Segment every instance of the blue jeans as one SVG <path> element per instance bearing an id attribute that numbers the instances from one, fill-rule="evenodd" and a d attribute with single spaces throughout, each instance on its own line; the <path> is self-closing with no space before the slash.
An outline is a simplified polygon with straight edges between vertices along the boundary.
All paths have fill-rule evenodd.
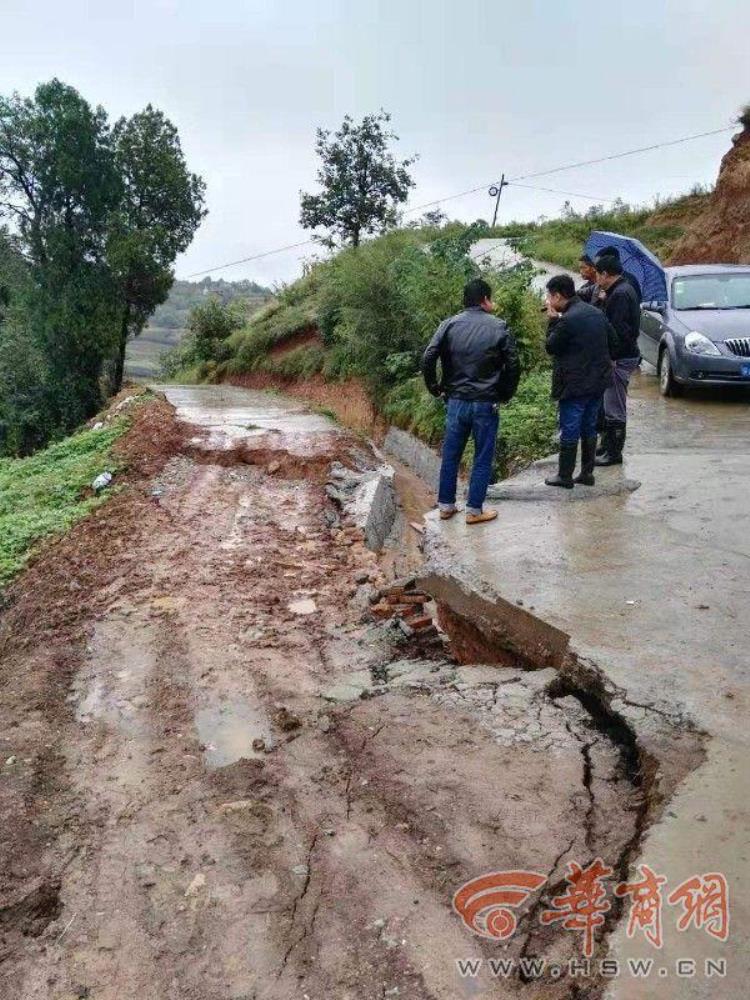
<path id="1" fill-rule="evenodd" d="M 452 398 L 448 400 L 445 436 L 443 442 L 438 501 L 441 509 L 449 509 L 455 506 L 459 467 L 469 436 L 473 437 L 475 452 L 469 487 L 466 513 L 481 513 L 490 479 L 499 423 L 498 406 L 490 402 L 473 402 Z"/>
<path id="2" fill-rule="evenodd" d="M 579 438 L 596 438 L 598 416 L 601 404 L 601 396 L 582 396 L 559 400 L 559 409 L 560 440 L 562 444 L 578 443 Z"/>

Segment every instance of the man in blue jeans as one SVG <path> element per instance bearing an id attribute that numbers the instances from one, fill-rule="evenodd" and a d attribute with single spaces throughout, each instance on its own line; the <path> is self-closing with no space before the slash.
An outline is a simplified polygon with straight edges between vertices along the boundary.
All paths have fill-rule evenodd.
<path id="1" fill-rule="evenodd" d="M 456 490 L 460 463 L 470 435 L 474 442 L 474 457 L 466 509 L 466 524 L 480 524 L 497 518 L 497 511 L 484 511 L 483 506 L 491 476 L 499 419 L 498 404 L 510 400 L 517 386 L 519 375 L 518 357 L 515 341 L 505 322 L 492 315 L 491 286 L 481 278 L 468 282 L 463 291 L 464 310 L 441 324 L 424 352 L 422 370 L 428 390 L 435 396 L 444 396 L 447 401 L 446 429 L 443 443 L 438 502 L 441 519 L 449 519 L 456 514 Z M 442 380 L 437 379 L 437 361 L 441 364 Z"/>
<path id="2" fill-rule="evenodd" d="M 545 350 L 553 357 L 552 395 L 559 403 L 560 442 L 558 474 L 545 480 L 548 486 L 572 488 L 575 483 L 593 487 L 597 439 L 597 420 L 603 394 L 611 380 L 613 368 L 612 354 L 616 351 L 617 341 L 615 330 L 600 309 L 583 301 L 576 295 L 573 279 L 566 275 L 557 275 L 547 283 L 547 309 L 549 321 Z M 582 452 L 581 473 L 574 478 L 579 438 Z"/>

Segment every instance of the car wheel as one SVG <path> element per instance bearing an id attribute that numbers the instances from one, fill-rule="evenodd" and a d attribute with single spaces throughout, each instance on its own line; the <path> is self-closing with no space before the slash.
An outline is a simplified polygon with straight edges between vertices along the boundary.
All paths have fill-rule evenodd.
<path id="1" fill-rule="evenodd" d="M 671 358 L 670 353 L 668 348 L 663 348 L 659 357 L 659 381 L 660 393 L 665 397 L 676 397 L 682 394 L 682 386 L 676 382 L 672 371 Z"/>

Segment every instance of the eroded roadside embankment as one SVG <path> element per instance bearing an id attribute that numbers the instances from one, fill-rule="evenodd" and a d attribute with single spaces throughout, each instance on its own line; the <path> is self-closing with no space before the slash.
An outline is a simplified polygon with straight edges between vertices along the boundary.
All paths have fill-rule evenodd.
<path id="1" fill-rule="evenodd" d="M 653 809 L 653 780 L 636 735 L 632 743 L 563 659 L 535 672 L 508 642 L 485 629 L 488 645 L 470 654 L 459 619 L 445 620 L 452 642 L 403 624 L 412 612 L 376 617 L 402 545 L 397 531 L 379 556 L 366 547 L 363 529 L 348 521 L 348 490 L 371 482 L 380 460 L 366 445 L 344 433 L 253 433 L 235 447 L 217 449 L 207 430 L 179 424 L 163 399 L 145 408 L 125 442 L 134 460 L 123 492 L 40 557 L 15 586 L 1 621 L 3 696 L 0 709 L 4 747 L 0 795 L 3 886 L 0 897 L 0 993 L 11 1000 L 121 999 L 216 1000 L 409 996 L 454 1000 L 460 987 L 454 959 L 476 954 L 497 955 L 497 945 L 473 937 L 450 910 L 451 895 L 468 878 L 503 867 L 537 870 L 559 885 L 569 861 L 604 856 L 624 868 Z M 502 954 L 572 958 L 581 952 L 578 936 L 536 921 L 544 895 L 523 912 L 518 933 Z M 573 995 L 565 982 L 521 982 L 484 982 L 487 995 L 555 998 Z M 407 596 L 396 588 L 396 607 L 408 608 Z M 599 995 L 594 981 L 577 995 Z M 452 614 L 470 618 L 454 601 Z M 412 606 L 424 607 L 412 588 Z"/>

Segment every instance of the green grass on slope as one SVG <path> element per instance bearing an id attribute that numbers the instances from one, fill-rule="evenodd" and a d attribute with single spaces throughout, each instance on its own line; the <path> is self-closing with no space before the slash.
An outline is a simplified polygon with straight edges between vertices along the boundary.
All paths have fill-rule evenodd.
<path id="1" fill-rule="evenodd" d="M 660 202 L 656 206 L 639 208 L 619 203 L 608 209 L 598 206 L 583 214 L 568 211 L 560 217 L 528 223 L 510 223 L 492 230 L 492 235 L 517 238 L 519 249 L 533 258 L 575 269 L 584 244 L 593 229 L 615 232 L 638 239 L 663 261 L 668 259 L 676 242 L 705 206 L 709 197 L 709 190 L 697 186 L 689 194 Z"/>
<path id="2" fill-rule="evenodd" d="M 119 466 L 112 456 L 112 445 L 127 429 L 130 421 L 121 417 L 112 426 L 96 430 L 84 430 L 27 458 L 19 459 L 0 459 L 0 586 L 7 583 L 24 565 L 36 543 L 45 537 L 62 533 L 107 498 L 107 492 L 99 496 L 83 496 L 83 492 L 98 474 L 106 470 L 114 473 Z"/>

